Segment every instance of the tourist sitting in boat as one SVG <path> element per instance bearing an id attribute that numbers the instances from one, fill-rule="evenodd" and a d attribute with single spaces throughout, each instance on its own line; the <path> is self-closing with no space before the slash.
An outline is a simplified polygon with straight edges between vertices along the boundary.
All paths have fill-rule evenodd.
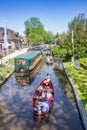
<path id="1" fill-rule="evenodd" d="M 42 109 L 41 110 L 41 112 L 44 112 L 49 111 L 50 107 L 50 102 L 48 101 L 44 101 L 42 102 L 38 102 L 38 110 Z"/>
<path id="2" fill-rule="evenodd" d="M 50 61 L 53 62 L 53 59 L 51 55 L 50 57 Z"/>
<path id="3" fill-rule="evenodd" d="M 50 56 L 47 56 L 47 60 L 46 58 L 48 64 L 49 62 L 50 64 Z"/>
<path id="4" fill-rule="evenodd" d="M 41 97 L 40 95 L 38 98 L 39 99 L 41 100 L 39 101 L 45 101 L 46 99 L 46 92 L 42 91 Z"/>
<path id="5" fill-rule="evenodd" d="M 39 91 L 42 91 L 43 90 L 43 86 L 40 85 L 38 88 Z"/>
<path id="6" fill-rule="evenodd" d="M 43 101 L 41 105 L 42 111 L 43 112 L 49 111 L 50 107 L 50 102 L 48 101 L 44 101 L 44 103 Z"/>
<path id="7" fill-rule="evenodd" d="M 49 111 L 51 102 L 53 100 L 53 96 L 51 92 L 49 91 L 47 91 L 46 96 L 46 100 L 42 102 L 39 103 L 41 104 L 39 104 L 41 108 L 41 112 L 44 112 Z"/>
<path id="8" fill-rule="evenodd" d="M 49 82 L 46 82 L 43 87 L 43 91 L 46 92 L 47 92 L 48 89 L 50 89 Z"/>
<path id="9" fill-rule="evenodd" d="M 53 90 L 50 89 L 49 86 L 46 86 L 45 88 L 43 88 L 43 90 L 39 91 L 38 96 L 37 96 L 37 99 L 39 99 L 40 101 L 45 101 L 45 100 L 51 101 L 53 99 L 53 95 L 52 95 Z M 47 88 L 46 88 L 47 87 Z"/>
<path id="10" fill-rule="evenodd" d="M 45 85 L 46 83 L 47 85 L 50 80 L 50 76 L 47 72 L 47 74 L 44 81 Z"/>
<path id="11" fill-rule="evenodd" d="M 50 107 L 50 102 L 48 101 L 42 101 L 44 102 L 38 101 L 37 108 L 36 106 L 33 110 L 38 112 L 38 114 L 42 114 L 40 113 L 45 112 L 49 111 Z"/>
<path id="12" fill-rule="evenodd" d="M 43 87 L 41 86 L 39 86 L 38 89 L 38 96 L 41 96 L 42 94 Z"/>
<path id="13" fill-rule="evenodd" d="M 49 101 L 53 100 L 53 96 L 50 89 L 48 89 L 47 92 L 46 96 L 48 97 L 46 99 Z"/>
<path id="14" fill-rule="evenodd" d="M 38 89 L 37 99 L 41 100 L 42 101 L 46 100 L 46 93 L 43 88 L 43 86 L 40 86 Z"/>

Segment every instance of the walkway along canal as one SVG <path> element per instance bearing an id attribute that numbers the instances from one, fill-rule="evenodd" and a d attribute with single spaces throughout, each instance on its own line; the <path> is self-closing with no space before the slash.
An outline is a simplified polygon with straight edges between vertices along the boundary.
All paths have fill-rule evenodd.
<path id="1" fill-rule="evenodd" d="M 37 129 L 44 130 L 84 130 L 84 128 L 80 117 L 72 90 L 67 80 L 64 72 L 62 71 L 64 70 L 58 70 L 57 66 L 57 62 L 56 62 L 52 65 L 48 65 L 42 60 L 35 70 L 30 75 L 24 76 L 13 74 L 10 78 L 0 89 L 0 130 L 39 130 Z M 33 94 L 38 84 L 43 80 L 47 73 L 49 73 L 53 84 L 54 86 L 54 105 L 50 113 L 49 114 L 47 119 L 42 121 L 43 122 L 38 122 L 34 120 L 32 110 L 32 100 Z"/>

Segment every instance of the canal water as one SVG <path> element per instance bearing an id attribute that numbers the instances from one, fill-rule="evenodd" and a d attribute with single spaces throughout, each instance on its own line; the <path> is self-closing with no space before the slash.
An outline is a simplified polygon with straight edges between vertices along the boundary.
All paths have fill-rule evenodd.
<path id="1" fill-rule="evenodd" d="M 33 72 L 29 74 L 25 75 L 21 75 L 14 73 L 10 78 L 0 89 L 0 130 L 45 130 L 84 130 L 79 114 L 74 97 L 72 90 L 70 86 L 62 69 L 61 65 L 62 64 L 57 61 L 52 65 L 48 65 L 42 60 L 41 62 Z M 33 94 L 36 88 L 39 84 L 45 77 L 47 73 L 49 73 L 54 87 L 54 105 L 52 109 L 47 118 L 41 122 L 34 120 L 32 110 L 32 100 Z"/>

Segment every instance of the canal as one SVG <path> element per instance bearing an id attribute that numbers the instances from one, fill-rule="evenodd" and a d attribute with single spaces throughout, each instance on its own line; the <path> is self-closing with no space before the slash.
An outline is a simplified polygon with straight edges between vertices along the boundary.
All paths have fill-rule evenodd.
<path id="1" fill-rule="evenodd" d="M 11 76 L 7 82 L 0 88 L 0 130 L 45 130 L 84 130 L 84 128 L 80 117 L 72 90 L 70 86 L 62 69 L 58 70 L 58 65 L 61 66 L 59 62 L 58 64 L 56 60 L 53 65 L 48 65 L 42 60 L 41 62 L 33 72 L 29 74 L 25 75 L 19 75 L 15 73 Z M 39 122 L 35 120 L 34 121 L 32 110 L 32 100 L 33 94 L 37 86 L 43 80 L 47 73 L 49 73 L 53 84 L 54 86 L 54 105 L 47 119 L 42 121 L 43 122 Z"/>

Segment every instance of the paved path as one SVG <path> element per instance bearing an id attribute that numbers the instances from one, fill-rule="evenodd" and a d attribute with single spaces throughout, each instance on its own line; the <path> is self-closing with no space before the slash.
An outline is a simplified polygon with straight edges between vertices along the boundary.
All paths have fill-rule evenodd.
<path id="1" fill-rule="evenodd" d="M 10 59 L 22 54 L 26 53 L 28 49 L 29 48 L 23 48 L 25 49 L 17 50 L 14 52 L 2 58 L 2 63 L 3 63 L 7 61 Z M 1 61 L 0 59 L 0 63 L 1 65 Z"/>

